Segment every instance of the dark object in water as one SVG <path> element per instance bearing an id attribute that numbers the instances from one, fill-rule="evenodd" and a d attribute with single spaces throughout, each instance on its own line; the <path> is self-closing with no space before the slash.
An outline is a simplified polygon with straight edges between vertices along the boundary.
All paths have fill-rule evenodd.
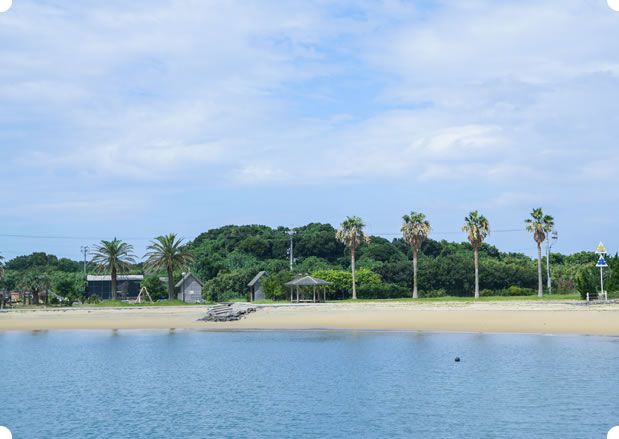
<path id="1" fill-rule="evenodd" d="M 460 357 L 455 357 L 454 361 L 456 362 L 460 362 L 461 361 Z"/>

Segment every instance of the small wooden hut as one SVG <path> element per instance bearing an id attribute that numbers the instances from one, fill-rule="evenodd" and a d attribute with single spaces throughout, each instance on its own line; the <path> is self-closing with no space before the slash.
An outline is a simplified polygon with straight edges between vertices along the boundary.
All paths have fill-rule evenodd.
<path id="1" fill-rule="evenodd" d="M 326 301 L 326 294 L 327 286 L 331 284 L 324 280 L 310 276 L 305 276 L 293 280 L 285 284 L 286 286 L 290 288 L 290 294 L 291 302 L 295 302 L 295 292 L 296 294 L 296 302 L 313 302 L 313 303 Z M 312 296 L 311 300 L 306 298 L 311 291 Z"/>
<path id="2" fill-rule="evenodd" d="M 178 290 L 177 299 L 187 303 L 203 303 L 202 295 L 203 283 L 196 276 L 189 272 L 187 273 L 183 273 L 183 276 L 179 282 L 175 286 Z"/>
<path id="3" fill-rule="evenodd" d="M 267 275 L 267 271 L 260 271 L 247 285 L 250 289 L 250 302 L 265 300 L 265 294 L 262 286 L 262 282 L 263 278 Z"/>

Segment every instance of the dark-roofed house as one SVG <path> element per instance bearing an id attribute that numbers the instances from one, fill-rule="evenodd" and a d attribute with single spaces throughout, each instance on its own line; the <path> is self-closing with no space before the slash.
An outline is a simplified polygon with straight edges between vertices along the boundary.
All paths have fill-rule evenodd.
<path id="1" fill-rule="evenodd" d="M 185 273 L 180 281 L 175 285 L 179 290 L 177 298 L 182 301 L 188 303 L 202 303 L 203 301 L 202 294 L 203 284 L 196 276 L 191 273 Z"/>
<path id="2" fill-rule="evenodd" d="M 263 277 L 268 273 L 265 271 L 260 271 L 247 285 L 250 289 L 250 302 L 264 300 L 265 296 L 262 286 L 262 281 Z"/>
<path id="3" fill-rule="evenodd" d="M 117 275 L 117 295 L 118 299 L 134 298 L 138 296 L 140 289 L 140 285 L 144 278 L 144 275 Z M 106 300 L 112 298 L 111 289 L 111 275 L 87 275 L 87 295 L 90 296 L 96 295 L 100 298 Z"/>

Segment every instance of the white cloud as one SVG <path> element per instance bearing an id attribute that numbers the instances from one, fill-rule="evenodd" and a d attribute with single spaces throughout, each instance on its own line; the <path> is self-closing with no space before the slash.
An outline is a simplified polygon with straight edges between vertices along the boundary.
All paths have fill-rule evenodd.
<path id="1" fill-rule="evenodd" d="M 30 172 L 105 182 L 112 179 L 184 181 L 189 167 L 195 183 L 245 184 L 343 182 L 375 179 L 429 182 L 469 181 L 479 178 L 533 187 L 545 178 L 588 179 L 589 175 L 582 167 L 591 160 L 584 149 L 594 142 L 602 162 L 612 157 L 613 141 L 607 128 L 619 121 L 615 106 L 619 98 L 615 41 L 619 39 L 616 17 L 588 2 L 518 1 L 439 2 L 429 8 L 398 0 L 375 2 L 184 1 L 124 2 L 38 2 L 23 0 L 1 23 L 0 38 L 10 43 L 0 47 L 0 120 L 10 120 L 11 143 L 21 144 L 8 157 Z M 356 84 L 349 92 L 340 91 L 349 83 Z M 354 99 L 367 93 L 358 105 Z"/>

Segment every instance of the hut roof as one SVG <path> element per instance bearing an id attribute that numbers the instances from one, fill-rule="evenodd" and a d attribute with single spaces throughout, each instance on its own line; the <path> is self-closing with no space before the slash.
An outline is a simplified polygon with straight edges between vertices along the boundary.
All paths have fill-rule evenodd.
<path id="1" fill-rule="evenodd" d="M 188 279 L 191 277 L 195 279 L 200 286 L 203 286 L 203 283 L 194 275 L 190 272 L 189 272 L 185 274 L 184 274 L 180 281 L 175 285 L 176 288 L 180 288 L 183 283 Z"/>
<path id="2" fill-rule="evenodd" d="M 145 278 L 143 275 L 118 275 L 117 278 L 118 281 L 130 281 L 128 280 L 137 281 L 141 281 Z M 87 275 L 87 281 L 111 281 L 111 275 Z"/>
<path id="3" fill-rule="evenodd" d="M 285 284 L 287 286 L 311 286 L 326 285 L 330 285 L 330 282 L 317 278 L 310 276 L 306 276 L 293 280 Z"/>
<path id="4" fill-rule="evenodd" d="M 248 284 L 247 286 L 249 287 L 253 287 L 260 278 L 266 274 L 266 271 L 260 271 Z"/>

